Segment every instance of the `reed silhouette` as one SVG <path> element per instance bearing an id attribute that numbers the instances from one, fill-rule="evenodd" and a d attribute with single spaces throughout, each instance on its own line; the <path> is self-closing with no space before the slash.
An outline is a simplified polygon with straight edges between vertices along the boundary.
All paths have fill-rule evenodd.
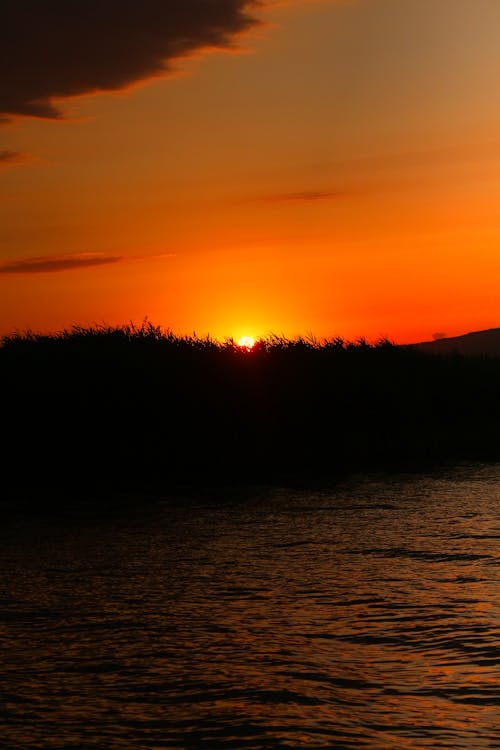
<path id="1" fill-rule="evenodd" d="M 289 339 L 274 334 L 258 341 L 250 352 L 241 348 L 230 338 L 221 343 L 209 337 L 178 336 L 147 321 L 143 325 L 76 327 L 51 336 L 29 332 L 5 337 L 0 348 L 0 368 L 4 398 L 2 423 L 6 446 L 1 453 L 3 485 L 11 495 L 73 497 L 75 493 L 136 492 L 168 492 L 182 487 L 273 482 L 302 482 L 333 478 L 351 471 L 415 468 L 455 460 L 496 460 L 500 458 L 500 358 L 429 354 L 382 339 L 373 345 L 362 339 L 352 343 L 339 338 L 318 341 L 312 337 Z"/>

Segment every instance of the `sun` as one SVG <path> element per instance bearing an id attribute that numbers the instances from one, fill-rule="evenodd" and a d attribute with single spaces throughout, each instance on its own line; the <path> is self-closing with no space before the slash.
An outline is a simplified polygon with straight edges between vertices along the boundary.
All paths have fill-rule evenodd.
<path id="1" fill-rule="evenodd" d="M 251 350 L 255 344 L 255 339 L 249 336 L 243 336 L 237 342 L 239 347 L 249 350 Z"/>

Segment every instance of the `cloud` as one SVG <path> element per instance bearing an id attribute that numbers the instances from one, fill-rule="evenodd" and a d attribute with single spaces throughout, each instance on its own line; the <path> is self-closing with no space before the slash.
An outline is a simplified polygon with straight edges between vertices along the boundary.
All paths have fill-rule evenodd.
<path id="1" fill-rule="evenodd" d="M 30 155 L 22 153 L 8 150 L 0 150 L 0 166 L 8 166 L 18 164 L 26 161 L 30 159 Z"/>
<path id="2" fill-rule="evenodd" d="M 89 267 L 131 261 L 164 260 L 176 257 L 176 253 L 168 252 L 145 255 L 129 255 L 125 256 L 117 255 L 109 255 L 87 252 L 89 253 L 65 254 L 49 256 L 38 256 L 8 261 L 0 265 L 0 274 L 26 274 L 56 272 L 76 270 Z"/>
<path id="3" fill-rule="evenodd" d="M 59 118 L 63 115 L 54 100 L 77 95 L 122 89 L 138 81 L 163 75 L 170 69 L 172 61 L 204 48 L 230 48 L 234 37 L 259 23 L 249 12 L 259 4 L 257 0 L 70 0 L 2 0 L 0 34 L 0 116 L 6 119 L 14 115 L 24 115 L 46 118 Z"/>
<path id="4" fill-rule="evenodd" d="M 41 256 L 9 261 L 0 265 L 0 274 L 26 274 L 56 272 L 75 270 L 88 267 L 114 263 L 124 260 L 123 256 L 110 256 L 94 253 L 83 253 L 71 255 Z"/>
<path id="5" fill-rule="evenodd" d="M 280 193 L 265 196 L 261 199 L 267 202 L 311 202 L 338 199 L 336 198 L 345 197 L 345 193 L 332 191 L 320 190 L 306 190 L 304 191 Z"/>

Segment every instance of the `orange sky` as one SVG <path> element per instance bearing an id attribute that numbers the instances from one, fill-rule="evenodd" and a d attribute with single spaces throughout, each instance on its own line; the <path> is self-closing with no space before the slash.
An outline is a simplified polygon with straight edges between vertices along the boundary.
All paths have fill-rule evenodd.
<path id="1" fill-rule="evenodd" d="M 397 341 L 429 339 L 437 330 L 451 335 L 500 325 L 498 290 L 500 275 L 500 47 L 500 4 L 495 0 L 385 0 L 269 2 L 256 10 L 241 0 L 214 0 L 203 17 L 199 0 L 186 0 L 187 17 L 170 19 L 175 3 L 161 3 L 167 18 L 147 17 L 159 1 L 137 2 L 138 18 L 110 18 L 110 27 L 97 36 L 95 24 L 49 23 L 54 60 L 35 41 L 42 11 L 60 13 L 60 0 L 31 0 L 33 29 L 20 25 L 22 59 L 12 45 L 11 63 L 0 69 L 0 77 L 13 81 L 0 109 L 0 265 L 0 335 L 16 329 L 56 330 L 76 323 L 141 321 L 145 316 L 180 333 L 209 333 L 220 337 L 279 333 L 378 337 L 384 334 Z M 145 46 L 118 48 L 120 28 L 140 29 Z M 148 54 L 156 43 L 169 63 L 170 74 L 159 77 Z M 205 51 L 209 39 L 215 47 L 230 42 L 233 51 Z M 243 10 L 263 22 L 254 26 L 240 14 Z"/>

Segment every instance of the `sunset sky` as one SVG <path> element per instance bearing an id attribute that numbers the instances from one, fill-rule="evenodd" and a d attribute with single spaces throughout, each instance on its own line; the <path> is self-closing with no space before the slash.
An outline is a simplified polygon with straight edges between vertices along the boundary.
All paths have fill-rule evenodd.
<path id="1" fill-rule="evenodd" d="M 76 324 L 141 322 L 145 317 L 178 333 L 209 333 L 218 337 L 275 333 L 374 338 L 384 335 L 398 342 L 430 339 L 437 331 L 451 335 L 500 325 L 500 3 L 496 0 L 269 0 L 258 4 L 235 0 L 3 0 L 0 41 L 0 335 L 26 328 L 49 332 Z"/>

